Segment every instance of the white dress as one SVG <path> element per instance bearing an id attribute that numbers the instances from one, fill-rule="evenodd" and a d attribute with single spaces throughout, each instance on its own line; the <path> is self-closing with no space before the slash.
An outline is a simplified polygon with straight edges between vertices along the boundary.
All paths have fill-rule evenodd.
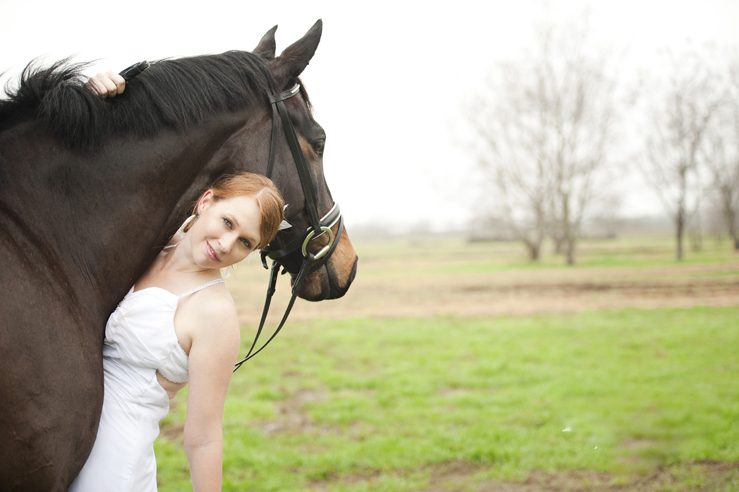
<path id="1" fill-rule="evenodd" d="M 157 380 L 156 371 L 174 383 L 188 382 L 188 357 L 178 342 L 173 323 L 179 299 L 224 280 L 217 279 L 178 296 L 158 287 L 147 288 L 134 292 L 133 287 L 111 315 L 106 325 L 103 352 L 104 382 L 104 401 L 97 437 L 89 458 L 78 476 L 69 488 L 69 492 L 156 492 L 156 463 L 153 444 L 159 433 L 159 423 L 169 412 L 169 397 Z"/>

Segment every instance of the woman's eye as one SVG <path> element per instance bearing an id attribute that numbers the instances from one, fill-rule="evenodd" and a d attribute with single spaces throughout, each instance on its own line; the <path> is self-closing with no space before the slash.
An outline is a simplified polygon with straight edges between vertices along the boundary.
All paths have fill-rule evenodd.
<path id="1" fill-rule="evenodd" d="M 232 228 L 232 224 L 230 220 L 226 218 L 223 219 L 227 227 L 230 229 Z"/>
<path id="2" fill-rule="evenodd" d="M 251 249 L 251 246 L 248 240 L 242 238 L 241 240 L 244 245 L 247 249 Z"/>

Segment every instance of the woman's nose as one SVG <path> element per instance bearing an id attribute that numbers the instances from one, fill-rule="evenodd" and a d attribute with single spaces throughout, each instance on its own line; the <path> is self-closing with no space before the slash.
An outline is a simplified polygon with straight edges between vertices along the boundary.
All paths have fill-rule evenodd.
<path id="1" fill-rule="evenodd" d="M 222 251 L 227 254 L 230 252 L 237 238 L 235 235 L 228 235 L 224 237 L 223 237 L 220 242 Z"/>

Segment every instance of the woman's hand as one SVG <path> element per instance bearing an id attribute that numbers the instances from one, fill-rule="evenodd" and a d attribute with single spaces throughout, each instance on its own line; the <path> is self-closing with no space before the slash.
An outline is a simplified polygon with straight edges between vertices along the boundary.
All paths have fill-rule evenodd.
<path id="1" fill-rule="evenodd" d="M 89 88 L 95 93 L 104 97 L 113 97 L 124 92 L 126 84 L 126 82 L 122 76 L 112 71 L 109 71 L 104 73 L 100 73 L 89 79 L 86 85 Z"/>

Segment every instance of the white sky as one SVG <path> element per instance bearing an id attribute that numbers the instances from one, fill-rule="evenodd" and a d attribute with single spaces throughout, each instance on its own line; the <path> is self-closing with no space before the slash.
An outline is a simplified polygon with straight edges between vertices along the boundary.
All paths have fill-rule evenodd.
<path id="1" fill-rule="evenodd" d="M 514 57 L 531 36 L 531 23 L 545 15 L 569 15 L 588 8 L 596 36 L 628 52 L 625 69 L 649 65 L 659 47 L 683 45 L 687 37 L 695 43 L 714 41 L 721 46 L 739 46 L 739 2 L 730 0 L 670 1 L 661 0 L 575 1 L 544 2 L 531 0 L 430 2 L 377 0 L 370 2 L 284 0 L 255 2 L 244 0 L 179 1 L 127 0 L 115 3 L 85 0 L 0 0 L 0 72 L 7 71 L 2 83 L 17 74 L 32 59 L 42 55 L 48 62 L 74 54 L 77 61 L 99 60 L 90 73 L 110 69 L 118 71 L 140 60 L 223 52 L 231 49 L 252 50 L 265 32 L 277 23 L 278 52 L 299 38 L 320 18 L 325 22 L 322 41 L 303 78 L 328 137 L 324 163 L 328 182 L 346 217 L 349 232 L 352 224 L 385 223 L 408 225 L 424 221 L 438 228 L 468 221 L 476 190 L 470 173 L 475 164 L 458 142 L 461 101 L 494 60 Z M 627 197 L 623 209 L 624 215 L 661 214 L 661 207 L 637 175 L 628 173 L 623 188 L 636 188 Z"/>

